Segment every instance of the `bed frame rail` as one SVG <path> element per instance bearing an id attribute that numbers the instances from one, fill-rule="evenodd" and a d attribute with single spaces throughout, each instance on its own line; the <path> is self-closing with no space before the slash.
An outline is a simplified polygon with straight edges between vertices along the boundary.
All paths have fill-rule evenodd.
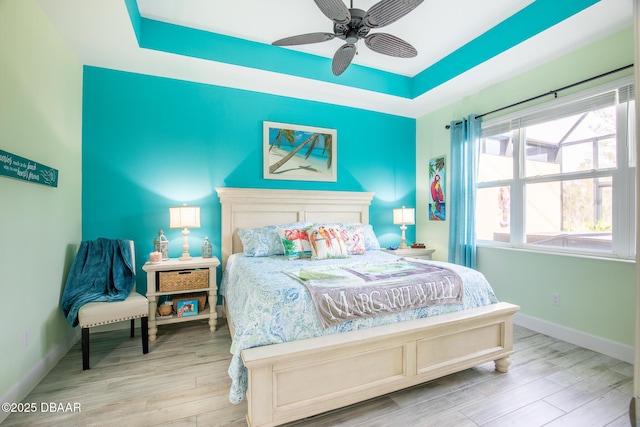
<path id="1" fill-rule="evenodd" d="M 385 326 L 293 342 L 247 349 L 242 352 L 243 361 L 248 370 L 249 386 L 247 394 L 248 411 L 247 420 L 249 426 L 274 426 L 314 415 L 402 389 L 494 360 L 497 371 L 507 372 L 510 362 L 509 355 L 513 353 L 513 314 L 519 310 L 518 306 L 502 302 L 488 306 Z"/>

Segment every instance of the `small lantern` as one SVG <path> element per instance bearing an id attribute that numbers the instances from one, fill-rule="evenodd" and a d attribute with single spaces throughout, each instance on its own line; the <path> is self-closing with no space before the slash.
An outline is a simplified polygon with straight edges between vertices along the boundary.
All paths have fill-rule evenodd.
<path id="1" fill-rule="evenodd" d="M 162 253 L 162 260 L 165 261 L 169 259 L 168 252 L 168 240 L 164 235 L 163 230 L 158 230 L 158 236 L 154 240 L 154 251 Z"/>
<path id="2" fill-rule="evenodd" d="M 212 258 L 212 245 L 209 240 L 206 236 L 202 245 L 202 258 Z"/>

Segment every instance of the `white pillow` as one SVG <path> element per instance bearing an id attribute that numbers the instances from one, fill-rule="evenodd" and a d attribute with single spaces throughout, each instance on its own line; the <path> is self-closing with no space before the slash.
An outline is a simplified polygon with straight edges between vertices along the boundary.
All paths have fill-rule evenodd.
<path id="1" fill-rule="evenodd" d="M 325 225 L 316 225 L 306 228 L 306 232 L 309 238 L 311 249 L 311 260 L 338 258 L 348 258 L 349 254 L 347 245 L 342 238 L 341 231 L 339 227 L 327 224 Z"/>

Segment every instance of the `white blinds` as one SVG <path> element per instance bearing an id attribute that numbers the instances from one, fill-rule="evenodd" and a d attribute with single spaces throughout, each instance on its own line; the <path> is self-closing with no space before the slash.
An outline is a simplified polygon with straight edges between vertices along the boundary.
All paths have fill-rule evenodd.
<path id="1" fill-rule="evenodd" d="M 615 89 L 610 89 L 598 94 L 580 99 L 567 100 L 557 99 L 523 111 L 507 116 L 502 119 L 491 120 L 483 123 L 482 128 L 482 137 L 487 137 L 506 133 L 512 130 L 566 117 L 588 111 L 614 105 L 616 102 L 616 94 L 619 102 L 626 102 L 634 99 L 634 91 L 633 84 L 626 84 Z"/>

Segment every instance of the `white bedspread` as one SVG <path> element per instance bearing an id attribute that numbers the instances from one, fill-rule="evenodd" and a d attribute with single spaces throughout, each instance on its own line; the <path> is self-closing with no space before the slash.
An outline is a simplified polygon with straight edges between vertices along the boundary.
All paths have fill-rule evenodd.
<path id="1" fill-rule="evenodd" d="M 315 260 L 285 260 L 283 256 L 247 257 L 242 254 L 235 254 L 229 257 L 222 277 L 221 292 L 225 299 L 235 330 L 231 348 L 232 360 L 228 371 L 232 381 L 229 399 L 232 403 L 240 403 L 244 398 L 247 387 L 247 372 L 242 363 L 241 353 L 244 349 L 383 325 L 491 304 L 498 302 L 492 288 L 481 273 L 461 266 L 435 261 L 422 261 L 451 269 L 464 280 L 464 304 L 437 305 L 380 316 L 353 320 L 324 329 L 319 320 L 310 296 L 305 286 L 282 272 L 311 264 L 352 264 L 356 262 L 370 262 L 395 256 L 381 251 L 370 251 L 363 255 L 353 256 L 347 259 Z"/>

